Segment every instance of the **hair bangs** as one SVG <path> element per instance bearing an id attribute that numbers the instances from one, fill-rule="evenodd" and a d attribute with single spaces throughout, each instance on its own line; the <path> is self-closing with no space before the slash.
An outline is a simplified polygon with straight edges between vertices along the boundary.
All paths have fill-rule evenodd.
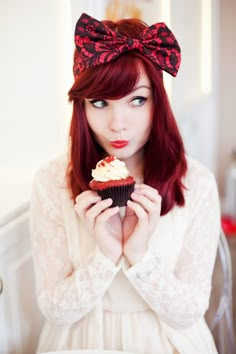
<path id="1" fill-rule="evenodd" d="M 139 59 L 131 53 L 125 53 L 112 62 L 107 63 L 103 65 L 99 65 L 87 70 L 83 73 L 81 75 L 79 79 L 78 85 L 77 85 L 80 97 L 86 98 L 105 99 L 118 99 L 130 93 L 139 79 L 140 75 Z"/>

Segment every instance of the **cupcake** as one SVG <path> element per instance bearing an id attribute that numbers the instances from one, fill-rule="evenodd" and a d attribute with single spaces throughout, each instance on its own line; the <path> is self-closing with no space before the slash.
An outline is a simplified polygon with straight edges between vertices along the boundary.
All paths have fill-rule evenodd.
<path id="1" fill-rule="evenodd" d="M 109 156 L 104 159 L 98 162 L 95 169 L 92 170 L 92 176 L 93 178 L 89 184 L 89 187 L 94 190 L 104 199 L 111 198 L 113 201 L 112 207 L 115 206 L 126 206 L 131 194 L 134 190 L 135 181 L 133 177 L 129 176 L 129 172 L 124 162 L 120 161 L 120 160 L 113 156 Z"/>

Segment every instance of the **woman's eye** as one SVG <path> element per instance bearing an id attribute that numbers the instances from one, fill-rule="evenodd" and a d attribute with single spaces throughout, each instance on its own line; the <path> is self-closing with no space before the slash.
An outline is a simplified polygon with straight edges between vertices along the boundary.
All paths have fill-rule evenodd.
<path id="1" fill-rule="evenodd" d="M 138 96 L 138 97 L 133 98 L 131 102 L 132 104 L 132 105 L 136 106 L 140 106 L 144 104 L 147 99 L 147 98 L 142 96 Z"/>
<path id="2" fill-rule="evenodd" d="M 98 108 L 102 108 L 106 106 L 107 106 L 107 102 L 104 100 L 97 100 L 93 99 L 95 100 L 89 100 L 90 104 L 91 103 L 93 107 Z"/>

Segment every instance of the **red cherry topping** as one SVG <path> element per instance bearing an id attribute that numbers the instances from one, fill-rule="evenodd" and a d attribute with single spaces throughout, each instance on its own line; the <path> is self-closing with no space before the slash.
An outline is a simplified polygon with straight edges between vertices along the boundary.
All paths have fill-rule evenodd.
<path id="1" fill-rule="evenodd" d="M 115 160 L 115 157 L 113 156 L 109 156 L 105 158 L 99 165 L 100 166 L 105 166 L 106 163 L 109 163 Z"/>

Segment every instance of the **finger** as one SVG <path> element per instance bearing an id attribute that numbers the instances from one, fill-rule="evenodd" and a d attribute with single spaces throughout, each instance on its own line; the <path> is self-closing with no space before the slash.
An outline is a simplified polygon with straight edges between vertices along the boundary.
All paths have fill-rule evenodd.
<path id="1" fill-rule="evenodd" d="M 96 222 L 97 224 L 101 224 L 105 223 L 113 216 L 119 212 L 119 207 L 117 206 L 115 207 L 109 208 L 105 210 L 105 211 L 98 215 L 97 219 L 96 217 Z"/>
<path id="2" fill-rule="evenodd" d="M 149 200 L 149 199 L 142 195 L 135 195 L 135 192 L 132 197 L 133 201 L 134 204 L 130 203 L 126 203 L 135 213 L 139 220 L 138 221 L 139 225 L 145 223 L 146 227 L 152 227 L 156 224 L 159 219 L 161 211 L 161 202 L 159 203 L 155 203 Z"/>
<path id="3" fill-rule="evenodd" d="M 158 214 L 160 210 L 161 200 L 158 196 L 152 199 L 153 200 L 149 199 L 149 196 L 141 194 L 141 193 L 134 192 L 131 196 L 132 200 L 137 203 L 149 214 Z M 154 200 L 155 198 L 155 202 Z"/>
<path id="4" fill-rule="evenodd" d="M 157 202 L 154 202 L 146 197 L 146 196 L 134 193 L 132 196 L 132 200 L 137 203 L 148 213 L 154 213 L 159 210 L 161 204 Z"/>
<path id="5" fill-rule="evenodd" d="M 98 201 L 98 203 L 90 205 L 91 206 L 85 209 L 84 208 L 80 215 L 82 214 L 83 219 L 82 219 L 86 225 L 89 232 L 94 232 L 94 229 L 97 216 L 105 209 L 109 207 L 112 203 L 113 202 L 107 199 L 103 201 Z M 97 204 L 102 203 L 99 205 Z"/>
<path id="6" fill-rule="evenodd" d="M 152 201 L 157 203 L 161 201 L 161 197 L 157 190 L 156 189 L 151 187 L 144 184 L 139 184 L 141 185 L 135 185 L 135 189 L 134 192 L 138 194 L 141 194 L 145 196 Z"/>
<path id="7" fill-rule="evenodd" d="M 111 198 L 107 198 L 109 199 L 102 200 L 87 210 L 86 215 L 86 222 L 93 228 L 95 224 L 96 220 L 97 217 L 112 205 L 113 202 Z"/>
<path id="8" fill-rule="evenodd" d="M 135 213 L 138 219 L 138 222 L 139 224 L 143 223 L 147 224 L 148 222 L 148 214 L 144 208 L 139 204 L 133 201 L 129 200 L 127 202 L 127 206 Z"/>
<path id="9" fill-rule="evenodd" d="M 74 206 L 75 210 L 78 215 L 79 216 L 83 218 L 85 217 L 85 214 L 92 206 L 100 201 L 101 201 L 101 197 L 95 192 L 94 194 L 93 191 L 86 191 L 77 196 L 76 198 L 76 202 Z"/>
<path id="10" fill-rule="evenodd" d="M 87 190 L 83 192 L 76 196 L 75 201 L 77 203 L 79 203 L 84 200 L 88 198 L 97 197 L 98 195 L 96 191 L 91 190 Z"/>

